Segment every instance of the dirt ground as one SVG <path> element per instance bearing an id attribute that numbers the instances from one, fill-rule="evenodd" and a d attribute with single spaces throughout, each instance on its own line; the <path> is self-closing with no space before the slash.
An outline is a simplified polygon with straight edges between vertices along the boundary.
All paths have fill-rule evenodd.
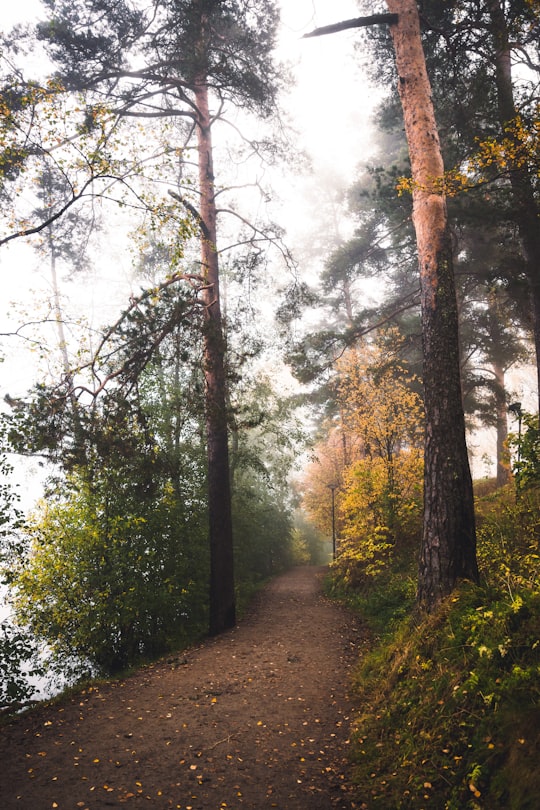
<path id="1" fill-rule="evenodd" d="M 347 694 L 349 674 L 366 636 L 350 614 L 321 596 L 322 568 L 299 567 L 272 581 L 257 597 L 250 613 L 230 632 L 142 670 L 125 680 L 91 689 L 53 705 L 40 706 L 0 730 L 0 807 L 4 810 L 97 810 L 114 807 L 196 810 L 235 810 L 275 808 L 282 810 L 348 810 L 365 806 L 351 788 L 347 755 L 350 726 L 354 709 Z"/>

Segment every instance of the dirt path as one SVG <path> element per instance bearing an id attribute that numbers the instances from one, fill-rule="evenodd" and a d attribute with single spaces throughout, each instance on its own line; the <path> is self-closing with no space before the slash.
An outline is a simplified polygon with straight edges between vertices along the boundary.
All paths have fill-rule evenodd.
<path id="1" fill-rule="evenodd" d="M 121 682 L 104 685 L 56 705 L 44 706 L 0 730 L 0 806 L 5 810 L 99 810 L 112 807 L 208 810 L 234 810 L 274 808 L 281 810 L 324 810 L 363 807 L 348 786 L 347 746 L 352 707 L 346 694 L 349 670 L 364 639 L 352 616 L 320 595 L 321 568 L 296 568 L 273 581 L 258 597 L 249 615 L 232 632 L 208 641 L 174 660 L 162 661 Z"/>

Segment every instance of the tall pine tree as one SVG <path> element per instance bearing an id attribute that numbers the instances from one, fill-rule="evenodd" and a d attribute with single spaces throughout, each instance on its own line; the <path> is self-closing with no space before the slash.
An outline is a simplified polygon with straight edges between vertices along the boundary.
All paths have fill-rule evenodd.
<path id="1" fill-rule="evenodd" d="M 424 396 L 426 425 L 424 462 L 424 501 L 423 534 L 417 596 L 419 603 L 430 609 L 450 592 L 461 578 L 478 579 L 473 491 L 465 438 L 465 425 L 461 391 L 457 306 L 451 241 L 445 197 L 442 187 L 444 168 L 421 37 L 418 9 L 415 0 L 386 0 L 389 14 L 351 20 L 313 32 L 324 33 L 383 22 L 390 25 L 398 77 L 398 85 L 411 164 L 413 187 L 413 217 L 418 255 L 421 296 Z"/>
<path id="2" fill-rule="evenodd" d="M 147 7 L 129 0 L 45 0 L 52 13 L 50 19 L 40 26 L 40 36 L 46 40 L 66 88 L 87 93 L 90 123 L 93 103 L 105 104 L 115 115 L 140 119 L 167 119 L 183 122 L 182 141 L 169 146 L 181 150 L 193 142 L 198 154 L 198 193 L 196 202 L 174 195 L 194 218 L 200 233 L 201 273 L 204 280 L 204 371 L 206 383 L 206 423 L 211 564 L 210 587 L 210 631 L 215 634 L 235 625 L 235 603 L 230 483 L 227 428 L 225 344 L 220 300 L 216 192 L 213 162 L 212 130 L 228 104 L 267 118 L 273 112 L 281 77 L 272 59 L 278 16 L 274 0 L 161 0 Z"/>

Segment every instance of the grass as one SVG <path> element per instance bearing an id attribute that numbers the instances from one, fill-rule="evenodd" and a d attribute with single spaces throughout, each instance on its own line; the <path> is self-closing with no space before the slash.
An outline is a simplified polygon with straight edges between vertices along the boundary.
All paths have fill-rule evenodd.
<path id="1" fill-rule="evenodd" d="M 479 559 L 483 575 L 480 586 L 465 582 L 430 615 L 417 614 L 414 604 L 414 570 L 410 563 L 407 574 L 402 558 L 364 593 L 345 593 L 335 577 L 328 589 L 344 598 L 366 617 L 378 640 L 357 668 L 354 685 L 362 709 L 355 720 L 352 751 L 359 795 L 368 808 L 434 810 L 531 810 L 538 807 L 540 784 L 538 757 L 540 746 L 540 586 L 538 565 L 540 494 L 536 491 L 523 495 L 516 504 L 515 492 L 488 493 L 478 505 L 479 525 Z"/>

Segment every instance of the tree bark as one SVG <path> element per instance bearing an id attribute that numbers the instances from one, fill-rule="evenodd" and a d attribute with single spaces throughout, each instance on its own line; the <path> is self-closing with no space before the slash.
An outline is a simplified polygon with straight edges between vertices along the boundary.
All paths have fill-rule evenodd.
<path id="1" fill-rule="evenodd" d="M 510 170 L 510 181 L 514 202 L 514 219 L 518 227 L 521 240 L 526 272 L 530 290 L 537 372 L 538 408 L 540 414 L 540 208 L 536 199 L 532 181 L 527 164 L 516 160 Z M 487 5 L 491 22 L 491 30 L 494 42 L 495 76 L 497 92 L 500 124 L 503 130 L 517 118 L 513 89 L 511 63 L 511 51 L 509 33 L 504 12 L 499 0 L 488 0 Z M 515 142 L 519 150 L 519 143 Z"/>
<path id="2" fill-rule="evenodd" d="M 213 157 L 207 83 L 203 76 L 196 84 L 197 128 L 201 230 L 201 256 L 202 272 L 206 282 L 204 293 L 204 370 L 206 390 L 206 415 L 210 556 L 210 634 L 216 634 L 235 626 L 235 600 L 231 495 L 226 402 L 225 347 L 220 301 Z"/>
<path id="3" fill-rule="evenodd" d="M 461 578 L 478 580 L 473 492 L 466 443 L 460 377 L 458 320 L 451 245 L 445 198 L 440 188 L 444 170 L 421 37 L 416 0 L 387 0 L 388 10 L 398 16 L 398 22 L 390 26 L 395 52 L 406 134 L 410 153 L 413 183 L 413 218 L 416 234 L 420 274 L 423 347 L 423 372 L 426 427 L 425 432 L 424 517 L 417 597 L 420 604 L 430 609 L 452 590 Z"/>

